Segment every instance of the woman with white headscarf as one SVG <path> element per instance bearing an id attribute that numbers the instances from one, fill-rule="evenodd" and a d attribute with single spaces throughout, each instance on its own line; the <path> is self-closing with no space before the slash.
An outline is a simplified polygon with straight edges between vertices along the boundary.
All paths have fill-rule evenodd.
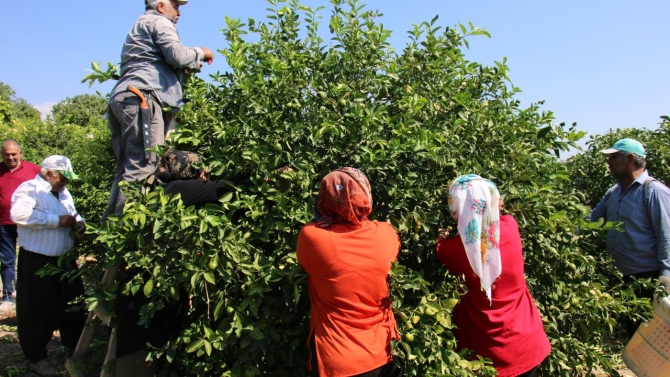
<path id="1" fill-rule="evenodd" d="M 490 359 L 501 377 L 531 377 L 535 375 L 541 363 L 549 354 L 551 347 L 543 328 L 541 317 L 526 285 L 521 240 L 518 225 L 511 215 L 500 215 L 502 203 L 498 190 L 494 183 L 477 175 L 471 174 L 462 176 L 453 181 L 449 188 L 449 210 L 457 223 L 458 235 L 450 238 L 443 232 L 438 239 L 437 256 L 453 275 L 459 276 L 464 275 L 468 291 L 454 309 L 454 321 L 458 328 L 456 335 L 459 349 L 471 349 L 477 354 Z"/>

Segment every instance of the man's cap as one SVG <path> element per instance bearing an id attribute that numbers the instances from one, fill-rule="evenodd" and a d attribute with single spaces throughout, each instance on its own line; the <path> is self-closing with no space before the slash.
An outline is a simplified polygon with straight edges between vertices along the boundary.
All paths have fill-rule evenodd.
<path id="1" fill-rule="evenodd" d="M 69 180 L 74 180 L 78 179 L 78 175 L 74 171 L 72 167 L 71 161 L 66 157 L 59 155 L 53 155 L 44 159 L 41 166 L 42 168 L 46 169 L 59 171 L 63 176 Z"/>
<path id="2" fill-rule="evenodd" d="M 189 2 L 187 1 L 189 0 L 171 0 L 174 1 L 180 5 L 184 5 Z M 160 0 L 145 0 L 145 5 L 151 4 L 152 3 L 158 2 Z"/>
<path id="3" fill-rule="evenodd" d="M 635 154 L 641 157 L 646 158 L 645 149 L 639 141 L 628 138 L 617 140 L 611 148 L 603 150 L 600 153 L 604 155 L 609 155 L 620 152 L 630 153 Z"/>

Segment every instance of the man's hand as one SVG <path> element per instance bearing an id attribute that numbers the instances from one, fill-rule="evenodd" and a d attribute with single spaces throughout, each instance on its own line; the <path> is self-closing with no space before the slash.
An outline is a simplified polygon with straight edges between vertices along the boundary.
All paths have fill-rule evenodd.
<path id="1" fill-rule="evenodd" d="M 663 286 L 664 287 L 666 291 L 670 292 L 670 277 L 664 276 L 660 276 L 658 280 L 659 285 Z"/>
<path id="2" fill-rule="evenodd" d="M 77 240 L 84 236 L 86 228 L 85 222 L 81 221 L 77 221 L 72 225 L 72 229 L 69 234 L 72 239 Z"/>
<path id="3" fill-rule="evenodd" d="M 184 74 L 187 76 L 189 76 L 195 73 L 196 73 L 200 72 L 204 64 L 200 63 L 198 68 L 197 69 L 193 69 L 185 68 L 184 70 Z"/>
<path id="4" fill-rule="evenodd" d="M 284 193 L 289 190 L 291 186 L 291 182 L 287 179 L 280 176 L 283 173 L 292 173 L 295 171 L 289 166 L 284 166 L 273 171 L 267 176 L 265 178 L 265 182 L 269 182 L 273 180 L 276 180 L 278 188 L 280 192 Z"/>
<path id="5" fill-rule="evenodd" d="M 210 65 L 212 64 L 214 56 L 212 52 L 209 48 L 205 47 L 201 47 L 204 53 L 204 56 L 202 60 L 205 61 Z"/>
<path id="6" fill-rule="evenodd" d="M 60 216 L 59 217 L 59 222 L 58 226 L 60 227 L 67 228 L 73 225 L 76 221 L 76 220 L 75 216 L 69 215 L 62 215 Z"/>
<path id="7" fill-rule="evenodd" d="M 84 235 L 86 230 L 86 226 L 85 222 L 81 221 L 77 221 L 73 226 L 74 230 L 78 233 L 78 237 L 80 237 Z"/>

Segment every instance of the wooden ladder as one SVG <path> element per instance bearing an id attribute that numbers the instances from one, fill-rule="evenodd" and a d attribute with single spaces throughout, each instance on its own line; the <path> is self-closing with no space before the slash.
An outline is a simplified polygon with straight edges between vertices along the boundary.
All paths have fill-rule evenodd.
<path id="1" fill-rule="evenodd" d="M 109 362 L 116 359 L 116 338 L 115 319 L 107 309 L 102 305 L 97 305 L 95 309 L 89 313 L 86 323 L 72 356 L 66 360 L 65 367 L 70 377 L 85 377 L 81 370 L 81 363 L 84 362 L 97 328 L 101 323 L 113 328 L 109 339 L 107 352 L 101 372 L 100 377 L 114 377 L 114 372 L 107 367 Z M 109 286 L 115 280 L 121 265 L 120 261 L 105 271 L 102 280 L 102 285 L 103 289 Z"/>

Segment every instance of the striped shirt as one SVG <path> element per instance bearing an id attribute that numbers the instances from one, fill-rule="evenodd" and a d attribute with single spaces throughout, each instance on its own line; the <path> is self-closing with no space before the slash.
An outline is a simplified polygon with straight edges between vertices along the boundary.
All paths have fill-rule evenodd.
<path id="1" fill-rule="evenodd" d="M 73 247 L 74 241 L 69 234 L 73 229 L 59 227 L 59 216 L 64 215 L 77 215 L 77 221 L 83 221 L 76 211 L 72 197 L 65 186 L 59 193 L 58 199 L 51 192 L 52 188 L 51 184 L 38 175 L 35 179 L 22 183 L 16 190 L 12 196 L 10 213 L 12 221 L 17 224 L 18 232 L 18 246 L 30 251 L 48 256 L 61 256 Z"/>

